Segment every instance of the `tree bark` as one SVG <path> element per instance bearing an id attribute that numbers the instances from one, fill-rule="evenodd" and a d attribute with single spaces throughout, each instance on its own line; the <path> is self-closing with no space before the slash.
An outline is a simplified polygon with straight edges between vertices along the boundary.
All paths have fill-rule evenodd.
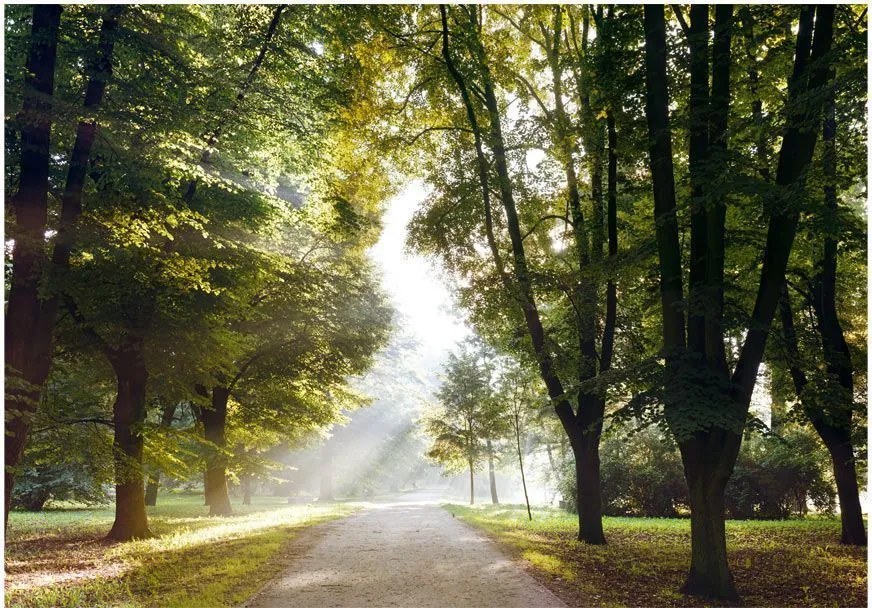
<path id="1" fill-rule="evenodd" d="M 155 472 L 149 475 L 148 474 L 145 490 L 145 494 L 144 498 L 146 506 L 156 506 L 157 499 L 160 480 L 160 472 Z"/>
<path id="2" fill-rule="evenodd" d="M 602 523 L 602 505 L 599 448 L 599 435 L 591 432 L 582 434 L 572 445 L 575 462 L 577 484 L 576 493 L 576 501 L 579 523 L 579 540 L 591 544 L 606 545 Z"/>
<path id="3" fill-rule="evenodd" d="M 496 485 L 494 461 L 492 444 L 490 439 L 486 440 L 488 459 L 490 492 L 491 494 L 492 504 L 499 504 Z"/>
<path id="4" fill-rule="evenodd" d="M 8 521 L 16 469 L 20 463 L 28 437 L 32 416 L 38 405 L 50 365 L 51 330 L 42 322 L 39 292 L 40 280 L 45 264 L 45 237 L 49 180 L 51 120 L 59 22 L 62 9 L 59 5 L 34 5 L 30 45 L 27 59 L 22 112 L 20 174 L 18 189 L 12 201 L 15 217 L 12 269 L 5 321 L 5 362 L 7 369 L 5 388 L 6 419 L 5 424 L 5 493 L 4 526 Z"/>
<path id="5" fill-rule="evenodd" d="M 230 392 L 226 387 L 215 384 L 212 388 L 211 403 L 211 409 L 203 409 L 204 438 L 215 446 L 215 451 L 208 459 L 205 478 L 206 482 L 205 488 L 207 504 L 210 508 L 209 515 L 231 515 L 233 511 L 229 496 L 226 475 L 227 457 L 224 451 L 226 447 L 226 430 L 227 408 Z"/>
<path id="6" fill-rule="evenodd" d="M 114 449 L 116 492 L 115 521 L 106 539 L 120 541 L 150 537 L 144 499 L 142 459 L 144 441 L 141 430 L 146 418 L 146 395 L 148 375 L 144 355 L 144 342 L 142 338 L 128 336 L 120 347 L 104 349 L 117 378 L 117 394 L 113 409 L 114 431 Z"/>
<path id="7" fill-rule="evenodd" d="M 733 601 L 739 600 L 727 560 L 724 509 L 724 491 L 730 473 L 709 463 L 709 454 L 684 446 L 682 451 L 691 509 L 691 547 L 692 553 L 690 570 L 681 592 Z"/>
<path id="8" fill-rule="evenodd" d="M 780 303 L 780 311 L 782 327 L 782 337 L 786 352 L 788 366 L 795 390 L 806 414 L 831 456 L 837 491 L 839 497 L 841 528 L 841 542 L 845 544 L 865 546 L 867 542 L 859 496 L 859 488 L 855 465 L 855 459 L 851 431 L 851 404 L 838 403 L 828 412 L 804 394 L 808 379 L 800 364 L 801 359 L 795 330 L 793 313 L 789 293 L 785 287 Z M 849 398 L 846 392 L 845 399 Z"/>

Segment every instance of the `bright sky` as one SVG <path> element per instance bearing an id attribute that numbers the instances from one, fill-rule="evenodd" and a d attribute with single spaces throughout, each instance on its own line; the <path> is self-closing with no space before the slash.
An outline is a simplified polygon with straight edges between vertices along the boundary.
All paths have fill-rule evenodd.
<path id="1" fill-rule="evenodd" d="M 451 294 L 447 286 L 447 278 L 443 276 L 435 261 L 405 250 L 407 226 L 416 209 L 421 205 L 427 194 L 422 183 L 414 181 L 389 202 L 383 218 L 384 226 L 381 237 L 370 253 L 383 272 L 384 286 L 391 298 L 397 313 L 399 323 L 404 326 L 408 335 L 418 343 L 417 354 L 421 368 L 431 371 L 437 370 L 449 351 L 470 332 L 462 322 L 462 314 L 453 306 Z"/>

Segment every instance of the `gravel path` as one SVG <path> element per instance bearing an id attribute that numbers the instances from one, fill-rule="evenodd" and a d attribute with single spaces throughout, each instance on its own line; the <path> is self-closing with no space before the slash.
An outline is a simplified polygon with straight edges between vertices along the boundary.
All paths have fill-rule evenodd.
<path id="1" fill-rule="evenodd" d="M 314 538 L 300 556 L 292 560 L 284 573 L 245 604 L 245 608 L 316 608 L 365 606 L 370 607 L 403 606 L 418 608 L 436 607 L 513 608 L 566 608 L 565 604 L 499 551 L 495 546 L 437 506 L 421 504 L 375 504 L 347 518 L 320 526 Z"/>

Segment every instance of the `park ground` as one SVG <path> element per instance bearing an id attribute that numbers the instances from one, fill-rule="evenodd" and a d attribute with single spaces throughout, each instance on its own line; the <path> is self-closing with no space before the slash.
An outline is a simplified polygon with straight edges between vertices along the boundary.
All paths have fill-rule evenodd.
<path id="1" fill-rule="evenodd" d="M 232 606 L 242 602 L 285 567 L 286 554 L 299 531 L 309 526 L 347 515 L 356 508 L 352 505 L 287 504 L 286 498 L 255 497 L 251 506 L 235 505 L 237 515 L 227 518 L 207 517 L 202 495 L 162 496 L 157 506 L 149 508 L 150 527 L 156 538 L 120 544 L 108 543 L 102 540 L 113 520 L 113 508 L 56 509 L 38 513 L 11 512 L 6 540 L 5 563 L 6 567 L 5 604 L 9 607 L 32 608 L 65 608 L 90 606 L 185 608 Z"/>
<path id="2" fill-rule="evenodd" d="M 631 518 L 604 517 L 607 546 L 590 546 L 576 541 L 577 516 L 552 509 L 533 509 L 533 522 L 528 521 L 526 509 L 519 506 L 488 506 L 467 507 L 448 504 L 447 509 L 458 518 L 485 533 L 502 544 L 515 556 L 529 563 L 531 572 L 570 606 L 625 607 L 703 607 L 711 603 L 688 598 L 678 592 L 690 560 L 690 525 L 687 519 Z M 809 518 L 789 521 L 727 521 L 727 537 L 730 565 L 745 606 L 762 607 L 836 607 L 855 608 L 867 605 L 867 580 L 866 549 L 839 545 L 840 525 L 838 519 Z"/>
<path id="3" fill-rule="evenodd" d="M 406 590 L 420 585 L 401 570 L 408 567 L 441 588 L 465 590 L 490 584 L 495 572 L 516 587 L 522 605 L 526 592 L 539 586 L 530 574 L 569 606 L 698 607 L 708 605 L 676 593 L 689 561 L 689 524 L 688 520 L 606 518 L 604 524 L 609 544 L 598 548 L 575 541 L 576 517 L 554 509 L 534 509 L 532 523 L 519 506 L 433 506 L 338 504 L 288 504 L 281 498 L 255 497 L 251 506 L 237 506 L 237 515 L 229 518 L 206 518 L 201 496 L 162 496 L 158 506 L 150 509 L 151 526 L 158 538 L 116 545 L 101 541 L 112 522 L 112 509 L 55 509 L 40 513 L 12 513 L 6 545 L 6 606 L 23 607 L 121 606 L 200 607 L 236 606 L 261 590 L 251 604 L 308 606 L 311 602 L 338 601 L 340 605 L 359 604 L 360 594 L 384 593 L 405 577 Z M 746 606 L 856 607 L 866 605 L 866 549 L 838 545 L 838 520 L 811 518 L 787 522 L 729 521 L 727 527 L 731 565 Z M 485 596 L 505 607 L 514 604 L 482 587 Z M 424 588 L 422 596 L 445 600 L 447 591 L 428 595 Z M 475 531 L 495 542 L 477 541 L 468 534 Z M 355 543 L 355 556 L 345 555 L 349 542 Z M 414 560 L 429 560 L 427 567 L 416 568 Z M 458 596 L 456 606 L 470 605 Z M 357 581 L 358 570 L 367 574 Z M 375 607 L 379 596 L 370 596 Z"/>

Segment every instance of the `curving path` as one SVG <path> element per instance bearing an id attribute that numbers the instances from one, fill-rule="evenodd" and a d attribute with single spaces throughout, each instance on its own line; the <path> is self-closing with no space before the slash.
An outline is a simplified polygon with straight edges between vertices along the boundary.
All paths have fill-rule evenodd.
<path id="1" fill-rule="evenodd" d="M 495 546 L 435 504 L 407 503 L 374 504 L 347 518 L 319 526 L 314 539 L 278 578 L 245 604 L 245 608 L 302 608 L 407 606 L 417 608 L 473 607 L 478 608 L 566 608 L 565 604 L 498 550 Z"/>

